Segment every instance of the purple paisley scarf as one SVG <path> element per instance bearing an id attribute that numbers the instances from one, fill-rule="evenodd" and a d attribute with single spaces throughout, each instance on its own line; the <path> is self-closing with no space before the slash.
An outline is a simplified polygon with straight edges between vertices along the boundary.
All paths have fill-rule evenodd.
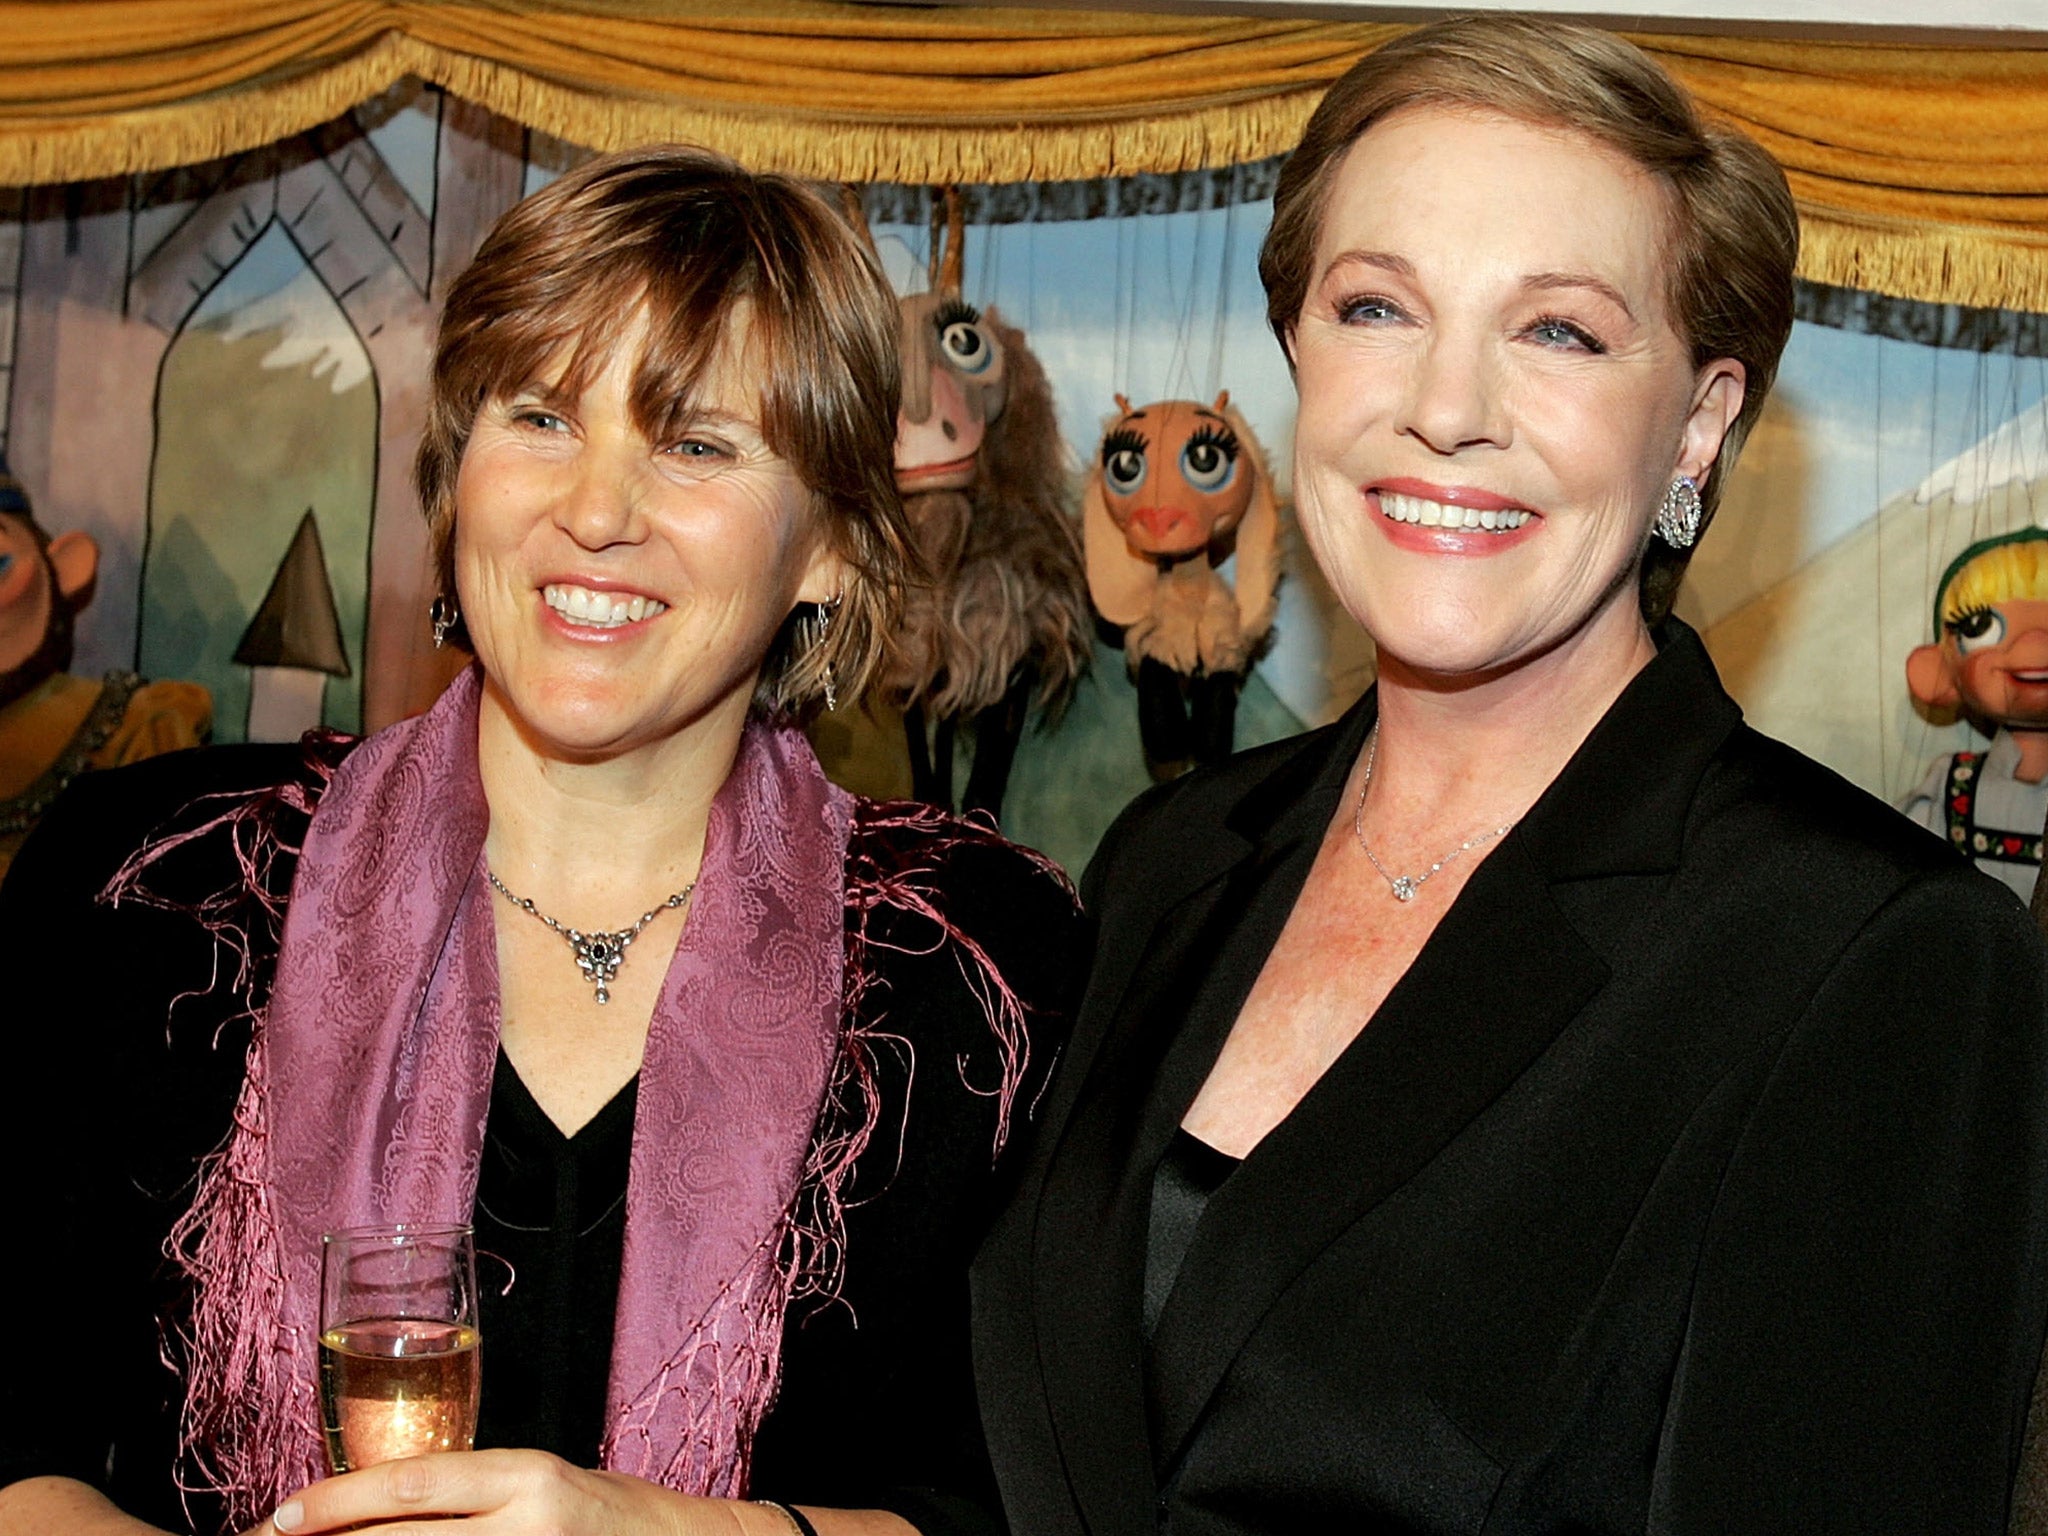
<path id="1" fill-rule="evenodd" d="M 231 1139 L 204 1169 L 193 1207 L 172 1235 L 173 1254 L 194 1282 L 193 1314 L 182 1332 L 184 1480 L 224 1496 L 235 1529 L 247 1528 L 324 1469 L 315 1396 L 320 1232 L 370 1222 L 470 1219 L 500 1022 L 493 919 L 481 852 L 488 819 L 475 762 L 480 675 L 472 668 L 427 715 L 380 732 L 340 761 L 314 807 L 291 887 L 273 989 L 260 1007 Z M 820 1140 L 821 1109 L 847 1070 L 841 1020 L 851 797 L 827 782 L 798 731 L 750 722 L 731 775 L 713 803 L 697 892 L 652 1020 L 639 1090 L 604 1454 L 605 1465 L 698 1495 L 743 1494 L 752 1439 L 777 1384 L 784 1309 L 791 1293 L 821 1290 L 819 1216 L 867 1136 L 860 1123 Z M 1005 1056 L 1004 1110 L 1019 1067 L 1017 1003 L 991 971 Z M 139 854 L 108 893 L 141 896 L 141 867 L 238 812 Z M 261 892 L 262 854 L 235 828 L 251 892 Z M 248 989 L 250 944 L 242 934 L 239 986 Z"/>

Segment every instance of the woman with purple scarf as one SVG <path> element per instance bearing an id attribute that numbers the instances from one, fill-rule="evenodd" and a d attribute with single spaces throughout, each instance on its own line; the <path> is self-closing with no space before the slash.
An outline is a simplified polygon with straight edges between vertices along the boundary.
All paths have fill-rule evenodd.
<path id="1" fill-rule="evenodd" d="M 984 828 L 919 807 L 858 800 L 827 783 L 796 722 L 859 692 L 884 651 L 914 559 L 893 479 L 897 306 L 859 239 L 812 193 L 691 150 L 603 157 L 510 211 L 448 296 L 417 472 L 438 574 L 434 637 L 477 658 L 428 713 L 368 738 L 185 753 L 82 781 L 26 845 L 0 895 L 0 954 L 14 974 L 61 977 L 70 1017 L 18 1019 L 0 1156 L 16 1175 L 0 1305 L 11 1326 L 0 1396 L 0 1533 L 435 1529 L 780 1536 L 1001 1530 L 968 1370 L 966 1264 L 1010 1173 L 1008 1147 L 1057 1054 L 1082 930 L 1058 872 Z M 475 1224 L 481 1262 L 482 1448 L 392 1462 L 324 1480 L 315 1365 L 322 1232 L 395 1221 Z"/>

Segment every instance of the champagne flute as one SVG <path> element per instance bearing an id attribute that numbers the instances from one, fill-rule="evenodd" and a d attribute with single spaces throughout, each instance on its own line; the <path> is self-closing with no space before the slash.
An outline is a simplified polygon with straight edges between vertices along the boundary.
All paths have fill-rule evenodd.
<path id="1" fill-rule="evenodd" d="M 323 1234 L 319 1367 L 323 1425 L 330 1465 L 338 1473 L 408 1456 L 474 1447 L 480 1382 L 473 1231 L 468 1225 L 401 1224 L 347 1229 Z"/>

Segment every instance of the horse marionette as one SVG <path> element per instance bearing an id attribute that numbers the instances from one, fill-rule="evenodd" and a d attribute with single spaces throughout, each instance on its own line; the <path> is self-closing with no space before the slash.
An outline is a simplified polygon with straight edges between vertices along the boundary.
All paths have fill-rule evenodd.
<path id="1" fill-rule="evenodd" d="M 1122 631 L 1127 661 L 1137 687 L 1141 743 L 1154 778 L 1170 778 L 1199 762 L 1219 761 L 1232 750 L 1237 697 L 1246 671 L 1270 635 L 1278 581 L 1279 509 L 1264 454 L 1225 391 L 1210 405 L 1176 399 L 1133 409 L 1121 394 L 1084 492 L 1083 528 L 1088 586 L 1098 614 Z M 1234 557 L 1232 583 L 1217 569 Z"/>
<path id="2" fill-rule="evenodd" d="M 910 592 L 897 658 L 883 685 L 903 712 L 915 797 L 950 806 L 956 723 L 968 720 L 975 744 L 961 805 L 999 815 L 1016 749 L 1036 693 L 1039 708 L 1055 714 L 1070 695 L 1091 653 L 1086 588 L 1078 540 L 1063 504 L 1062 448 L 1049 381 L 1021 334 L 992 309 L 980 312 L 960 298 L 962 221 L 956 196 L 948 195 L 945 250 L 934 237 L 933 290 L 900 300 L 903 393 L 895 455 L 896 480 L 933 581 Z"/>

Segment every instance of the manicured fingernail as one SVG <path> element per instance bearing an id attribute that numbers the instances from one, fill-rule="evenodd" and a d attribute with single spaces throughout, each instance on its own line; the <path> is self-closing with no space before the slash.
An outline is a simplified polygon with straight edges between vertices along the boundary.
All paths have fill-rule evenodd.
<path id="1" fill-rule="evenodd" d="M 281 1532 L 295 1531 L 302 1523 L 304 1519 L 303 1507 L 299 1501 L 293 1500 L 279 1506 L 271 1518 L 272 1527 Z"/>

